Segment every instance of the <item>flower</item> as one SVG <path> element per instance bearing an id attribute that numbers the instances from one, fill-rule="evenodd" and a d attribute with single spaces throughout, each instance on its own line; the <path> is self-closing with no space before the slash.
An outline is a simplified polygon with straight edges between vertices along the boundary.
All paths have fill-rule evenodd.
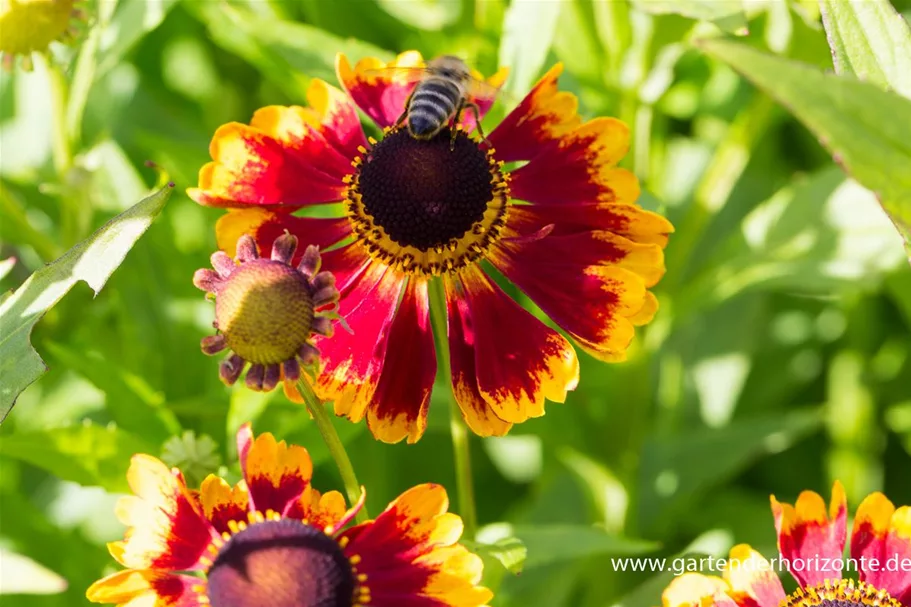
<path id="1" fill-rule="evenodd" d="M 386 442 L 417 441 L 424 431 L 437 363 L 429 324 L 429 280 L 443 279 L 453 391 L 466 423 L 478 435 L 505 435 L 513 424 L 543 415 L 545 400 L 564 402 L 567 392 L 577 386 L 579 366 L 574 348 L 564 336 L 535 318 L 494 283 L 482 262 L 488 262 L 532 299 L 543 311 L 587 352 L 604 361 L 623 361 L 635 327 L 650 322 L 658 300 L 648 291 L 664 273 L 663 249 L 673 228 L 662 216 L 643 210 L 636 203 L 640 186 L 632 173 L 615 165 L 629 149 L 629 127 L 612 117 L 582 122 L 574 95 L 557 90 L 558 64 L 543 77 L 521 103 L 483 140 L 469 134 L 475 126 L 471 112 L 466 112 L 455 135 L 445 127 L 434 140 L 418 141 L 396 122 L 415 81 L 397 69 L 377 69 L 385 66 L 378 59 L 362 59 L 353 68 L 342 54 L 337 59 L 337 74 L 345 92 L 314 78 L 307 95 L 309 107 L 270 106 L 255 112 L 251 124 L 230 123 L 219 128 L 209 146 L 213 160 L 200 170 L 199 186 L 187 192 L 199 204 L 229 209 L 216 226 L 219 247 L 231 252 L 238 235 L 250 232 L 261 247 L 286 230 L 322 247 L 336 247 L 324 254 L 324 265 L 337 275 L 341 312 L 354 332 L 320 344 L 322 368 L 316 392 L 335 406 L 336 413 L 355 421 L 365 418 L 375 437 Z M 358 107 L 385 131 L 381 141 L 366 137 L 357 115 Z M 403 53 L 386 68 L 424 65 L 418 52 Z M 325 204 L 319 217 L 291 214 Z M 472 98 L 484 113 L 492 105 L 492 97 Z M 506 76 L 503 70 L 486 81 L 498 87 Z"/>
<path id="2" fill-rule="evenodd" d="M 663 593 L 663 607 L 694 607 L 713 605 L 724 607 L 900 607 L 911 603 L 911 508 L 904 506 L 897 509 L 882 493 L 873 493 L 862 502 L 856 513 L 850 545 L 850 568 L 843 559 L 847 537 L 847 508 L 844 488 L 836 481 L 828 513 L 823 498 L 814 492 L 802 492 L 795 505 L 779 503 L 773 495 L 771 499 L 781 558 L 799 585 L 798 590 L 788 596 L 770 563 L 746 544 L 733 547 L 723 579 L 691 573 L 675 579 Z M 844 578 L 844 570 L 855 570 L 859 570 L 860 582 Z"/>
<path id="3" fill-rule="evenodd" d="M 237 245 L 237 265 L 225 252 L 216 252 L 210 259 L 215 270 L 201 269 L 194 274 L 194 285 L 216 298 L 216 319 L 213 324 L 220 333 L 203 338 L 201 346 L 204 353 L 212 355 L 229 348 L 231 352 L 219 367 L 220 378 L 228 385 L 235 383 L 247 365 L 251 364 L 246 376 L 246 386 L 257 391 L 272 391 L 281 380 L 289 397 L 300 398 L 294 383 L 301 377 L 301 367 L 315 366 L 320 353 L 312 343 L 314 333 L 328 338 L 333 332 L 332 320 L 339 296 L 333 274 L 320 271 L 321 259 L 316 246 L 307 247 L 296 267 L 290 264 L 297 250 L 297 237 L 284 234 L 273 240 L 270 259 L 260 258 L 253 238 L 246 235 L 240 238 Z"/>
<path id="4" fill-rule="evenodd" d="M 402 494 L 374 520 L 346 528 L 364 500 L 348 509 L 340 492 L 320 493 L 311 486 L 312 463 L 306 449 L 277 441 L 269 432 L 254 438 L 249 423 L 238 430 L 237 441 L 243 480 L 233 487 L 217 476 L 208 475 L 197 492 L 189 490 L 180 471 L 148 455 L 134 455 L 127 477 L 134 495 L 122 498 L 115 511 L 127 528 L 124 540 L 109 544 L 109 552 L 126 569 L 95 582 L 87 591 L 89 601 L 123 606 L 146 605 L 185 607 L 258 607 L 266 596 L 271 607 L 398 607 L 402 606 L 475 607 L 486 605 L 493 593 L 478 585 L 482 571 L 482 560 L 457 542 L 462 532 L 461 518 L 449 512 L 445 488 L 431 484 L 419 485 Z"/>
<path id="5" fill-rule="evenodd" d="M 0 5 L 0 51 L 3 67 L 10 71 L 13 67 L 16 56 L 22 56 L 24 67 L 30 69 L 32 52 L 45 52 L 54 40 L 66 40 L 72 38 L 76 32 L 73 19 L 85 19 L 81 10 L 77 9 L 75 0 L 1 0 Z"/>

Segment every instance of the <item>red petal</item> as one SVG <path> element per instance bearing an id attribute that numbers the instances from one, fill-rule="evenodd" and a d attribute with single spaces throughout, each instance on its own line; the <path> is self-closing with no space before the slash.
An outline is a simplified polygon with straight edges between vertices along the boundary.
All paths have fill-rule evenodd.
<path id="1" fill-rule="evenodd" d="M 244 234 L 252 235 L 262 256 L 268 256 L 276 239 L 287 231 L 298 238 L 298 245 L 292 265 L 299 263 L 307 246 L 315 245 L 322 249 L 334 245 L 349 236 L 351 232 L 349 220 L 345 217 L 328 218 L 299 217 L 283 213 L 278 213 L 262 208 L 232 209 L 216 222 L 216 235 L 218 247 L 230 256 L 235 258 L 237 241 Z"/>
<path id="2" fill-rule="evenodd" d="M 594 203 L 583 204 L 539 204 L 514 206 L 509 210 L 508 223 L 524 233 L 533 233 L 547 226 L 553 226 L 552 234 L 557 235 L 596 230 L 602 230 L 623 236 L 634 242 L 645 244 L 657 244 L 663 248 L 667 244 L 668 234 L 675 230 L 670 222 L 660 215 L 647 211 L 634 204 Z"/>
<path id="3" fill-rule="evenodd" d="M 475 364 L 475 335 L 472 325 L 468 302 L 457 294 L 453 285 L 447 280 L 446 284 L 448 321 L 448 336 L 451 366 L 453 393 L 462 413 L 463 418 L 470 429 L 479 436 L 503 436 L 511 429 L 512 424 L 500 419 L 479 392 L 477 374 Z"/>
<path id="4" fill-rule="evenodd" d="M 903 565 L 911 562 L 911 507 L 905 506 L 897 509 L 882 493 L 875 493 L 868 496 L 859 506 L 855 518 L 851 541 L 851 555 L 857 562 L 870 564 L 875 560 L 879 565 L 864 567 L 860 573 L 860 579 L 869 583 L 878 589 L 885 590 L 894 598 L 904 605 L 911 603 L 911 576 Z"/>
<path id="5" fill-rule="evenodd" d="M 134 569 L 191 570 L 199 568 L 201 558 L 217 536 L 188 490 L 181 474 L 176 469 L 170 470 L 159 459 L 146 455 L 135 455 L 132 460 L 128 475 L 129 486 L 135 495 L 122 498 L 116 508 L 118 519 L 129 528 L 124 541 L 108 544 L 109 550 L 116 560 L 125 566 Z"/>
<path id="6" fill-rule="evenodd" d="M 343 277 L 349 283 L 340 285 L 341 296 L 339 312 L 350 327 L 350 332 L 341 327 L 331 339 L 317 338 L 315 342 L 319 350 L 322 371 L 317 381 L 316 389 L 321 398 L 334 401 L 336 415 L 344 415 L 354 422 L 361 420 L 376 389 L 384 362 L 390 327 L 402 286 L 403 276 L 382 264 L 370 261 L 363 273 L 351 278 Z M 359 245 L 352 245 L 346 254 L 349 260 L 356 259 Z"/>
<path id="7" fill-rule="evenodd" d="M 824 583 L 825 579 L 840 579 L 842 576 L 837 564 L 843 556 L 847 531 L 846 523 L 847 515 L 846 497 L 841 483 L 835 482 L 828 517 L 824 499 L 816 493 L 808 491 L 801 493 L 795 505 L 779 503 L 773 496 L 771 500 L 781 556 L 793 563 L 800 561 L 805 566 L 800 569 L 792 566 L 791 573 L 803 587 Z"/>
<path id="8" fill-rule="evenodd" d="M 269 107 L 259 110 L 253 121 L 282 134 L 274 136 L 259 128 L 238 123 L 229 123 L 217 129 L 210 146 L 210 153 L 214 161 L 207 164 L 199 171 L 199 187 L 187 190 L 190 198 L 203 205 L 220 207 L 271 206 L 299 207 L 319 203 L 339 201 L 345 197 L 346 185 L 341 178 L 351 173 L 350 160 L 340 154 L 296 114 L 304 108 Z"/>
<path id="9" fill-rule="evenodd" d="M 545 399 L 564 403 L 567 391 L 574 389 L 578 382 L 578 361 L 572 347 L 565 338 L 539 321 L 509 298 L 475 266 L 469 266 L 458 275 L 462 293 L 451 293 L 450 297 L 463 297 L 467 300 L 475 343 L 475 365 L 480 393 L 500 419 L 513 423 L 523 422 L 529 418 L 543 416 Z"/>
<path id="10" fill-rule="evenodd" d="M 309 106 L 306 118 L 315 129 L 347 159 L 352 159 L 359 155 L 359 147 L 367 147 L 367 141 L 357 113 L 357 109 L 348 96 L 340 90 L 319 79 L 312 80 L 307 92 L 307 98 Z"/>
<path id="11" fill-rule="evenodd" d="M 272 433 L 263 433 L 250 442 L 250 429 L 248 424 L 241 427 L 238 432 L 239 457 L 250 500 L 251 509 L 264 513 L 271 511 L 282 515 L 288 506 L 299 498 L 309 485 L 312 474 L 312 462 L 306 449 L 300 446 L 288 445 L 283 441 L 276 441 Z"/>
<path id="12" fill-rule="evenodd" d="M 369 589 L 372 605 L 379 607 L 479 607 L 486 604 L 493 594 L 478 585 L 482 572 L 482 561 L 457 543 L 462 531 L 462 523 L 459 517 L 448 512 L 448 496 L 441 485 L 426 484 L 415 487 L 404 493 L 373 521 L 359 525 L 343 533 L 348 540 L 344 550 L 358 572 L 366 575 L 365 587 Z"/>
<path id="13" fill-rule="evenodd" d="M 387 64 L 376 58 L 365 58 L 358 61 L 353 69 L 345 55 L 340 53 L 336 60 L 336 72 L 340 83 L 359 107 L 377 124 L 383 128 L 392 126 L 402 114 L 408 97 L 416 84 L 412 75 L 403 70 L 385 69 L 396 67 L 404 68 L 425 66 L 420 52 L 409 51 L 398 55 L 396 59 Z M 377 73 L 367 73 L 374 70 L 383 70 Z"/>
<path id="14" fill-rule="evenodd" d="M 427 412 L 437 368 L 433 336 L 429 322 L 429 305 L 426 281 L 412 278 L 405 288 L 404 295 L 390 327 L 387 351 L 390 355 L 385 362 L 377 387 L 367 411 L 367 424 L 376 439 L 389 443 L 398 442 L 407 437 L 409 443 L 414 443 L 421 438 L 427 423 Z"/>
<path id="15" fill-rule="evenodd" d="M 563 69 L 562 64 L 557 64 L 544 75 L 516 108 L 506 116 L 488 138 L 495 150 L 496 159 L 506 162 L 532 159 L 552 143 L 581 124 L 581 120 L 576 112 L 578 104 L 576 97 L 570 93 L 557 91 L 557 79 Z"/>
<path id="16" fill-rule="evenodd" d="M 510 173 L 510 191 L 513 198 L 538 203 L 559 203 L 608 202 L 631 203 L 637 199 L 640 191 L 638 181 L 632 173 L 614 166 L 627 152 L 629 145 L 629 129 L 623 122 L 612 118 L 596 118 L 561 138 L 556 144 L 549 146 L 525 165 Z"/>
<path id="17" fill-rule="evenodd" d="M 145 570 L 128 570 L 116 573 L 94 583 L 86 592 L 87 599 L 96 603 L 111 603 L 124 606 L 131 605 L 141 605 L 151 607 L 201 607 L 209 603 L 195 588 L 204 589 L 205 581 L 195 577 L 169 574 L 161 571 Z M 155 598 L 150 603 L 150 597 Z"/>
<path id="18" fill-rule="evenodd" d="M 229 521 L 242 522 L 248 521 L 249 497 L 246 489 L 241 483 L 232 488 L 228 483 L 219 477 L 211 475 L 203 481 L 199 493 L 199 499 L 206 517 L 218 533 L 224 533 L 230 530 L 228 525 Z"/>

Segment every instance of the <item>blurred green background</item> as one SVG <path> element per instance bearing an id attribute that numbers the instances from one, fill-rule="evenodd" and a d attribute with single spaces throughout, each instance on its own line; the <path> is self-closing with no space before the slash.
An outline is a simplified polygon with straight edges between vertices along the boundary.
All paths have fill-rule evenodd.
<path id="1" fill-rule="evenodd" d="M 832 61 L 815 2 L 766 1 L 717 3 L 702 22 L 644 1 L 402 0 L 328 1 L 123 0 L 85 3 L 89 17 L 75 45 L 54 45 L 52 64 L 0 75 L 0 181 L 0 257 L 18 259 L 0 285 L 5 292 L 147 194 L 159 177 L 144 162 L 158 163 L 178 186 L 167 207 L 97 297 L 81 282 L 37 325 L 32 341 L 52 369 L 24 393 L 0 432 L 0 601 L 23 607 L 82 606 L 87 585 L 115 568 L 103 545 L 123 534 L 112 512 L 131 453 L 143 450 L 184 468 L 191 483 L 217 470 L 237 478 L 233 433 L 242 422 L 309 448 L 317 463 L 315 486 L 342 489 L 336 470 L 306 413 L 282 397 L 226 388 L 217 380 L 217 359 L 201 355 L 198 340 L 211 332 L 213 308 L 190 283 L 195 269 L 208 266 L 219 210 L 201 208 L 183 194 L 207 159 L 210 136 L 224 121 L 247 121 L 261 105 L 302 103 L 310 77 L 335 81 L 333 66 L 337 50 L 354 59 L 417 48 L 426 56 L 457 53 L 487 75 L 504 63 L 514 68 L 503 101 L 486 122 L 487 131 L 554 61 L 566 64 L 560 86 L 579 95 L 582 116 L 618 115 L 633 128 L 633 148 L 623 163 L 643 180 L 643 205 L 666 214 L 678 228 L 666 252 L 668 273 L 657 289 L 662 306 L 653 324 L 639 332 L 628 363 L 607 366 L 583 355 L 581 384 L 564 405 L 550 404 L 546 417 L 526 422 L 503 439 L 471 439 L 482 543 L 517 536 L 529 549 L 523 574 L 515 577 L 490 558 L 485 581 L 497 591 L 494 607 L 656 606 L 670 574 L 616 572 L 610 557 L 629 555 L 723 554 L 735 542 L 750 542 L 770 557 L 776 552 L 768 494 L 790 501 L 805 487 L 828 495 L 834 478 L 844 481 L 852 508 L 871 490 L 884 490 L 895 503 L 911 504 L 911 275 L 900 237 L 870 192 L 846 177 L 813 135 L 778 104 L 690 43 L 695 38 L 738 34 L 745 45 L 832 71 Z M 417 446 L 377 444 L 364 426 L 336 420 L 374 512 L 416 482 L 443 482 L 456 500 L 445 393 L 434 392 L 429 431 Z M 55 168 L 52 82 L 61 71 L 70 88 L 69 133 L 75 161 Z"/>

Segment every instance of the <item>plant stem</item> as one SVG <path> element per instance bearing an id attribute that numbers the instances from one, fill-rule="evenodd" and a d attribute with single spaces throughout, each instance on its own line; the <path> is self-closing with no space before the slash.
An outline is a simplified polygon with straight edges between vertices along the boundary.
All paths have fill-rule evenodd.
<path id="1" fill-rule="evenodd" d="M 361 486 L 358 482 L 350 460 L 328 413 L 325 404 L 317 396 L 308 382 L 302 378 L 298 383 L 298 388 L 305 401 L 306 407 L 314 419 L 322 437 L 331 455 L 335 461 L 343 482 L 350 504 L 354 505 L 359 501 L 361 494 Z M 358 523 L 366 521 L 369 517 L 365 506 L 355 515 Z"/>
<path id="2" fill-rule="evenodd" d="M 474 539 L 477 528 L 477 518 L 470 455 L 470 434 L 457 405 L 452 389 L 450 360 L 448 344 L 446 300 L 442 280 L 437 278 L 430 283 L 431 307 L 431 320 L 437 348 L 437 358 L 439 362 L 439 372 L 448 396 L 450 412 L 450 428 L 453 446 L 459 509 L 464 525 L 464 538 Z"/>
<path id="3" fill-rule="evenodd" d="M 52 127 L 53 134 L 52 149 L 54 167 L 59 179 L 63 180 L 72 163 L 72 155 L 67 125 L 67 111 L 69 92 L 69 86 L 65 75 L 59 66 L 50 60 L 46 60 L 45 64 L 50 84 L 52 101 L 53 122 Z"/>

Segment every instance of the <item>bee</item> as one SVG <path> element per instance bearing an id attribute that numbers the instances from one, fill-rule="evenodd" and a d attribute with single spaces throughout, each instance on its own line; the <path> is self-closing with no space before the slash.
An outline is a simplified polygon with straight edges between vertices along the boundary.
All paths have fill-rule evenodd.
<path id="1" fill-rule="evenodd" d="M 394 124 L 399 125 L 405 123 L 411 136 L 419 140 L 430 140 L 446 126 L 452 127 L 452 138 L 454 143 L 456 135 L 455 125 L 460 121 L 463 111 L 471 112 L 475 120 L 477 130 L 483 139 L 486 139 L 480 124 L 481 110 L 473 99 L 477 97 L 494 98 L 498 92 L 498 88 L 473 76 L 471 70 L 465 62 L 456 56 L 444 55 L 429 61 L 425 67 L 404 67 L 387 69 L 410 70 L 417 84 L 405 102 L 405 109 Z"/>

